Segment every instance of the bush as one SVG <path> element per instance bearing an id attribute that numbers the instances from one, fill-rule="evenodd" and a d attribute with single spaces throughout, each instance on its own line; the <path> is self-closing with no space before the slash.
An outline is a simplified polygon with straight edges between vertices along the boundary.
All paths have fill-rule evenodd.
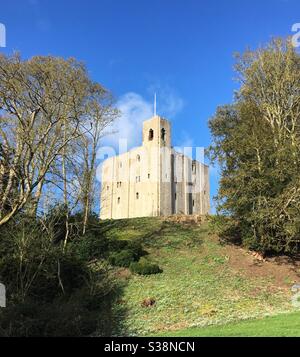
<path id="1" fill-rule="evenodd" d="M 114 238 L 109 238 L 108 241 L 108 250 L 111 252 L 119 252 L 127 248 L 129 241 L 125 240 L 122 240 Z"/>
<path id="2" fill-rule="evenodd" d="M 132 251 L 130 250 L 122 250 L 124 251 L 112 253 L 109 257 L 109 263 L 115 266 L 124 267 L 129 267 L 131 263 L 135 261 L 135 257 Z"/>
<path id="3" fill-rule="evenodd" d="M 128 240 L 122 240 L 114 238 L 109 238 L 108 248 L 110 252 L 120 252 L 124 250 L 126 250 L 131 251 L 135 258 L 135 260 L 137 260 L 141 257 L 145 255 L 146 253 L 142 248 L 142 247 L 141 243 L 137 240 L 130 241 Z"/>
<path id="4" fill-rule="evenodd" d="M 219 214 L 210 216 L 209 224 L 210 232 L 214 234 L 218 235 L 221 241 L 233 243 L 239 245 L 244 241 L 245 236 L 242 235 L 242 230 L 241 232 L 242 227 L 240 223 L 233 219 L 232 217 Z M 242 242 L 242 237 L 244 238 Z"/>
<path id="5" fill-rule="evenodd" d="M 115 321 L 112 306 L 118 294 L 116 283 L 110 273 L 110 266 L 102 260 L 90 259 L 89 253 L 96 244 L 96 238 L 92 236 L 92 243 L 84 245 L 82 237 L 76 237 L 80 244 L 76 244 L 76 239 L 69 241 L 66 250 L 62 251 L 62 242 L 54 242 L 50 223 L 49 229 L 44 230 L 38 220 L 28 220 L 20 218 L 1 229 L 0 252 L 0 281 L 6 285 L 7 293 L 7 308 L 0 310 L 0 336 L 88 336 L 92 335 L 107 336 L 111 334 Z"/>
<path id="6" fill-rule="evenodd" d="M 108 299 L 103 300 L 103 295 L 92 295 L 84 288 L 77 291 L 72 295 L 64 298 L 56 299 L 50 302 L 45 303 L 41 303 L 36 299 L 32 299 L 28 298 L 23 302 L 11 305 L 1 311 L 0 316 L 0 336 L 5 337 L 72 337 L 89 336 L 97 333 L 98 336 L 107 336 L 111 334 L 111 307 Z"/>
<path id="7" fill-rule="evenodd" d="M 127 249 L 131 251 L 135 259 L 135 261 L 138 261 L 139 259 L 147 254 L 148 253 L 144 251 L 140 242 L 135 240 L 136 241 L 129 241 L 127 245 Z"/>
<path id="8" fill-rule="evenodd" d="M 98 233 L 96 229 L 93 231 L 87 231 L 85 235 L 77 237 L 68 243 L 70 247 L 72 244 L 72 249 L 75 251 L 79 258 L 86 261 L 96 259 L 103 259 L 107 258 L 109 250 L 109 242 L 106 237 L 101 235 L 100 228 Z"/>
<path id="9" fill-rule="evenodd" d="M 124 240 L 110 239 L 109 244 L 109 251 L 111 252 L 108 258 L 108 260 L 111 265 L 123 267 L 129 267 L 131 263 L 139 260 L 143 256 L 147 254 L 142 248 L 141 242 L 137 241 L 130 241 Z"/>
<path id="10" fill-rule="evenodd" d="M 161 273 L 164 271 L 156 264 L 151 263 L 145 259 L 139 259 L 141 260 L 137 262 L 133 262 L 130 264 L 130 268 L 131 272 L 141 275 L 148 275 Z"/>

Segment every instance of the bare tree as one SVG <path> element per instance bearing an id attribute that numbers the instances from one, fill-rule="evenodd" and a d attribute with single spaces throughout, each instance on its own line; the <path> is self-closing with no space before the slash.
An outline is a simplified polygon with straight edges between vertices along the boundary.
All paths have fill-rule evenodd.
<path id="1" fill-rule="evenodd" d="M 83 234 L 85 234 L 88 217 L 92 210 L 95 194 L 95 189 L 96 183 L 95 179 L 96 175 L 96 158 L 97 150 L 99 146 L 102 135 L 103 136 L 105 128 L 115 119 L 118 114 L 117 110 L 112 105 L 113 101 L 111 95 L 102 88 L 98 86 L 94 86 L 92 93 L 93 100 L 89 104 L 89 109 L 88 111 L 92 113 L 90 121 L 84 129 L 86 134 L 81 136 L 80 142 L 82 165 L 82 175 L 77 177 L 81 190 L 81 199 L 83 210 Z"/>
<path id="2" fill-rule="evenodd" d="M 61 58 L 47 57 L 35 57 L 23 62 L 18 54 L 8 57 L 0 55 L 0 177 L 1 181 L 0 190 L 0 226 L 6 223 L 19 212 L 25 208 L 36 211 L 45 184 L 54 180 L 52 176 L 55 167 L 60 174 L 64 183 L 65 201 L 67 196 L 67 185 L 66 158 L 72 147 L 77 140 L 83 142 L 90 136 L 98 143 L 99 133 L 106 120 L 102 115 L 110 113 L 111 103 L 108 104 L 109 109 L 102 105 L 100 99 L 108 96 L 108 91 L 91 81 L 84 66 L 73 59 L 65 60 Z M 96 134 L 86 123 L 95 123 L 99 121 L 96 127 Z M 64 168 L 59 168 L 58 164 L 62 159 L 64 163 Z M 102 113 L 101 120 L 93 115 Z M 88 163 L 89 170 L 94 164 Z"/>

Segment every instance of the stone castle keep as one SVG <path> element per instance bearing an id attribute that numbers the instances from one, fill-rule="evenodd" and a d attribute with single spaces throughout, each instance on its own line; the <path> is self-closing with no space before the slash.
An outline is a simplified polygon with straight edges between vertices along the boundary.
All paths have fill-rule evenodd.
<path id="1" fill-rule="evenodd" d="M 169 121 L 157 115 L 143 122 L 143 141 L 142 146 L 133 149 L 121 155 L 110 158 L 103 162 L 102 171 L 101 207 L 100 219 L 115 219 L 153 216 L 166 216 L 174 214 L 209 214 L 209 171 L 207 166 L 184 155 L 175 151 L 171 145 L 171 127 Z"/>

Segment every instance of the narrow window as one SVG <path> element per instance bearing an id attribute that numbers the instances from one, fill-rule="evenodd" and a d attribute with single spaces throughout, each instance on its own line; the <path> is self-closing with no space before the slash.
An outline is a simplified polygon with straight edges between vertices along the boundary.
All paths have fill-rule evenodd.
<path id="1" fill-rule="evenodd" d="M 118 204 L 120 204 L 120 198 L 119 196 L 117 200 Z"/>
<path id="2" fill-rule="evenodd" d="M 122 168 L 122 162 L 120 162 L 119 165 L 120 168 Z"/>
<path id="3" fill-rule="evenodd" d="M 139 199 L 139 193 L 137 191 L 136 195 L 136 199 Z"/>
<path id="4" fill-rule="evenodd" d="M 192 164 L 192 172 L 196 173 L 194 172 L 196 172 L 196 164 L 194 161 Z"/>
<path id="5" fill-rule="evenodd" d="M 164 142 L 165 141 L 165 137 L 166 131 L 163 127 L 161 130 L 161 138 Z"/>
<path id="6" fill-rule="evenodd" d="M 137 161 L 140 162 L 140 155 L 137 155 Z"/>
<path id="7" fill-rule="evenodd" d="M 109 186 L 107 186 L 107 190 L 109 190 Z"/>
<path id="8" fill-rule="evenodd" d="M 148 179 L 150 179 L 150 174 L 148 172 Z"/>
<path id="9" fill-rule="evenodd" d="M 154 136 L 154 132 L 153 129 L 150 129 L 149 132 L 149 141 L 152 141 Z"/>
<path id="10" fill-rule="evenodd" d="M 177 194 L 175 192 L 175 201 L 177 198 Z"/>
<path id="11" fill-rule="evenodd" d="M 192 202 L 194 208 L 195 203 L 194 199 Z"/>

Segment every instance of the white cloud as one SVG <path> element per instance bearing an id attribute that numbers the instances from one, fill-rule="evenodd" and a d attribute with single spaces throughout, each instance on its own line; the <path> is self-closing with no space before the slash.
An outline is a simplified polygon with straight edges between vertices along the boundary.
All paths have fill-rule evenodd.
<path id="1" fill-rule="evenodd" d="M 153 116 L 153 101 L 144 99 L 144 97 L 137 93 L 129 92 L 120 97 L 117 103 L 117 106 L 121 114 L 119 118 L 109 127 L 108 132 L 109 133 L 103 140 L 102 145 L 111 146 L 118 148 L 120 140 L 127 139 L 128 149 L 132 148 L 132 147 L 141 145 L 142 137 L 142 123 Z M 177 112 L 181 110 L 183 106 L 183 100 L 175 95 L 173 91 L 164 89 L 161 93 L 157 90 L 158 103 L 157 108 L 157 113 L 170 119 L 175 116 Z"/>
<path id="2" fill-rule="evenodd" d="M 105 137 L 104 142 L 105 145 L 111 145 L 115 147 L 119 147 L 119 139 L 127 139 L 128 144 L 128 148 L 139 145 L 141 141 L 142 131 L 142 122 L 149 118 L 153 115 L 153 111 L 151 103 L 147 102 L 142 96 L 138 94 L 133 92 L 129 92 L 122 96 L 117 103 L 117 106 L 120 111 L 121 115 L 109 129 L 112 133 Z"/>
<path id="3" fill-rule="evenodd" d="M 163 85 L 158 81 L 150 86 L 149 85 L 148 92 L 152 94 L 155 93 L 157 94 L 157 111 L 160 115 L 171 118 L 175 116 L 179 112 L 183 109 L 185 103 L 183 99 L 177 94 L 173 88 L 168 85 Z"/>

